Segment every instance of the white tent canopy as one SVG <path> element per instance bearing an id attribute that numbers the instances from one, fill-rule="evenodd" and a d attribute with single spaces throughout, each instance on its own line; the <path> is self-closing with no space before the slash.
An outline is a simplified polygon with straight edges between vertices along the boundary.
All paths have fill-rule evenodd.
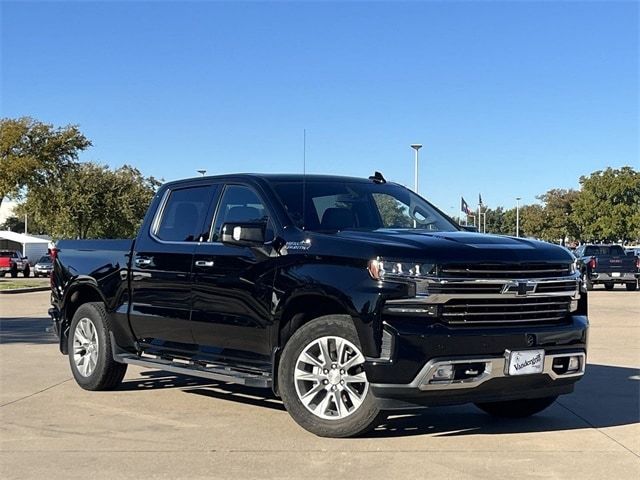
<path id="1" fill-rule="evenodd" d="M 28 257 L 29 262 L 33 264 L 38 261 L 40 257 L 47 254 L 48 250 L 52 245 L 50 240 L 45 239 L 9 231 L 0 231 L 0 250 L 19 250 L 23 255 Z"/>

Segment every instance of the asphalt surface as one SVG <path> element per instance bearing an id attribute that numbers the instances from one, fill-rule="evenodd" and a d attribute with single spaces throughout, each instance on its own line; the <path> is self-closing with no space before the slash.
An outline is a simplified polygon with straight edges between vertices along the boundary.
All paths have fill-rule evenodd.
<path id="1" fill-rule="evenodd" d="M 590 343 L 587 372 L 573 394 L 563 397 L 546 411 L 534 417 L 515 421 L 497 421 L 471 406 L 431 408 L 422 413 L 393 416 L 366 438 L 338 440 L 318 438 L 301 429 L 289 418 L 280 401 L 264 391 L 130 367 L 122 387 L 114 392 L 84 392 L 71 378 L 67 357 L 59 354 L 54 336 L 45 333 L 48 292 L 0 296 L 0 478 L 215 478 L 412 479 L 519 479 L 523 478 L 640 479 L 640 292 L 626 292 L 618 287 L 613 292 L 593 291 L 590 297 Z"/>

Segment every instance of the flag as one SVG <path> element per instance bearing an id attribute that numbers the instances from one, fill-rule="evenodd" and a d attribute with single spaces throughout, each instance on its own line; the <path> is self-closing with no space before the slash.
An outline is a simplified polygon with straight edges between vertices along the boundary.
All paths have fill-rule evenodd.
<path id="1" fill-rule="evenodd" d="M 484 206 L 481 195 L 479 192 L 479 202 L 478 202 L 480 206 Z"/>
<path id="2" fill-rule="evenodd" d="M 466 201 L 465 201 L 463 197 L 461 197 L 461 211 L 467 215 L 471 215 L 473 214 L 469 208 L 469 207 Z"/>

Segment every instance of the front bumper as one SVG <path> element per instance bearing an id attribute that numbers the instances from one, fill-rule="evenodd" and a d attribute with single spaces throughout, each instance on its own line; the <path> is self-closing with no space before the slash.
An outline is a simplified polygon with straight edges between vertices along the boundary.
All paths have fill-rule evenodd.
<path id="1" fill-rule="evenodd" d="M 391 339 L 389 360 L 368 359 L 365 368 L 374 394 L 383 409 L 411 408 L 416 406 L 443 405 L 544 397 L 570 393 L 575 382 L 583 376 L 586 363 L 586 351 L 588 331 L 588 321 L 585 315 L 572 315 L 566 323 L 550 325 L 533 325 L 489 327 L 454 327 L 435 322 L 428 324 L 415 318 L 385 318 L 386 337 Z M 512 376 L 505 374 L 505 355 L 507 351 L 526 350 L 531 349 L 545 349 L 544 373 L 530 375 Z M 481 373 L 474 379 L 444 384 L 429 384 L 424 381 L 439 361 L 469 364 L 475 368 L 483 364 Z M 568 355 L 581 356 L 580 372 L 560 374 L 553 371 L 554 360 Z"/>

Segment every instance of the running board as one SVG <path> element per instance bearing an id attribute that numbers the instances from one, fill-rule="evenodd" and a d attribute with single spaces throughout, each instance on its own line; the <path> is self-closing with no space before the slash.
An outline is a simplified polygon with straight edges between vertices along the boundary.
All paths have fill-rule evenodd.
<path id="1" fill-rule="evenodd" d="M 150 368 L 160 369 L 174 373 L 203 378 L 224 382 L 236 383 L 250 387 L 263 388 L 270 388 L 272 384 L 272 379 L 270 374 L 266 373 L 262 374 L 233 369 L 219 365 L 214 365 L 208 366 L 180 359 L 168 359 L 156 357 L 144 357 L 130 353 L 113 351 L 113 357 L 116 362 L 135 365 Z"/>

